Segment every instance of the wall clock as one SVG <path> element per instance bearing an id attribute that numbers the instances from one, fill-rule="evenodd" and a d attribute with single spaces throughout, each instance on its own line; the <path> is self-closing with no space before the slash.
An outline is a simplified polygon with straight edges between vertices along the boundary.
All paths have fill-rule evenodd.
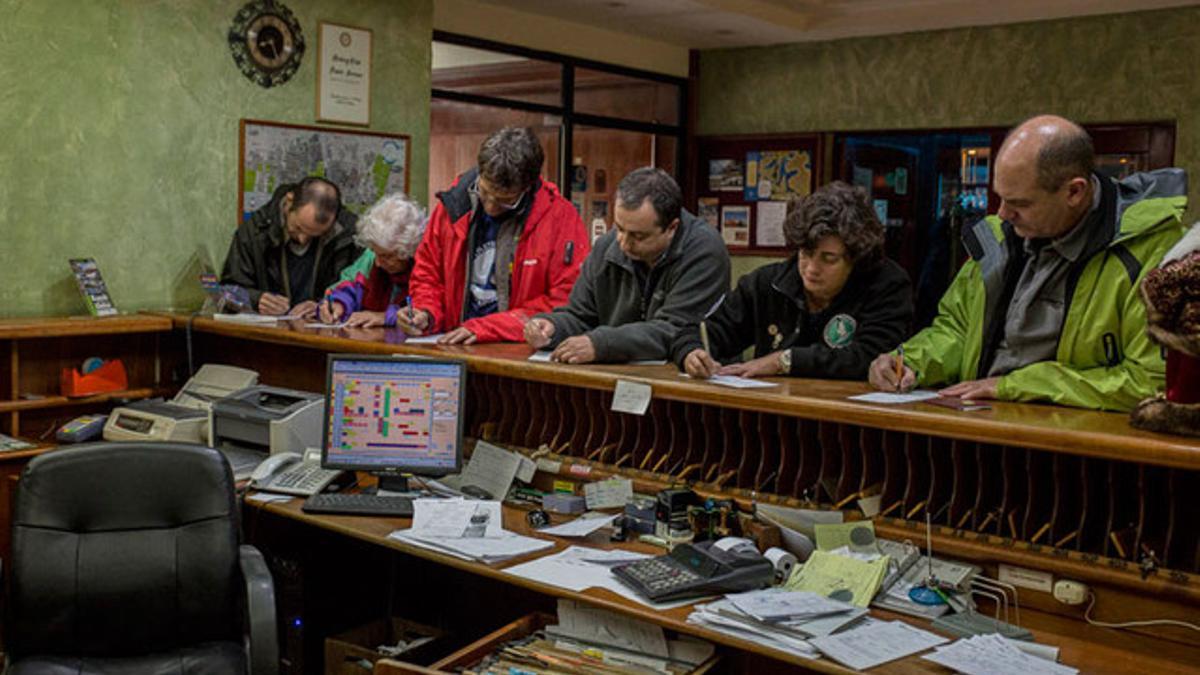
<path id="1" fill-rule="evenodd" d="M 235 62 L 240 70 L 247 78 L 265 88 L 285 83 L 296 73 L 305 49 L 305 44 L 300 25 L 289 8 L 274 0 L 253 0 L 241 8 L 235 16 L 228 36 L 229 46 Z"/>

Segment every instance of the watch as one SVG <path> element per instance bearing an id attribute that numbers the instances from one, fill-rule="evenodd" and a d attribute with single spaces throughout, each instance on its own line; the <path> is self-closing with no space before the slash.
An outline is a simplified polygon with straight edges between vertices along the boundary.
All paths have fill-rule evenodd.
<path id="1" fill-rule="evenodd" d="M 265 88 L 286 83 L 297 71 L 306 46 L 299 23 L 290 9 L 275 0 L 253 0 L 242 7 L 235 16 L 228 35 L 229 46 L 235 62 L 240 70 L 247 78 Z"/>
<path id="2" fill-rule="evenodd" d="M 778 364 L 781 374 L 788 375 L 791 373 L 792 367 L 792 354 L 791 349 L 785 349 L 780 351 L 778 357 Z"/>

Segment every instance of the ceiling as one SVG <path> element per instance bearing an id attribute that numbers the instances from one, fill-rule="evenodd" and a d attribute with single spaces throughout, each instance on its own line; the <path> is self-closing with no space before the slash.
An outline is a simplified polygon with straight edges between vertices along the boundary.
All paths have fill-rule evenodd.
<path id="1" fill-rule="evenodd" d="M 1066 17 L 1117 13 L 1200 4 L 1200 0 L 482 0 L 493 5 L 639 35 L 680 46 L 699 49 L 787 43 L 1054 19 Z"/>

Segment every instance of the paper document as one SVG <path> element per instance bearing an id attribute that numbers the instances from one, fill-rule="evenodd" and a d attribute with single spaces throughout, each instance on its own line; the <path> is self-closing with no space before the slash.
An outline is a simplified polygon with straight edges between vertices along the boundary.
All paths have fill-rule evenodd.
<path id="1" fill-rule="evenodd" d="M 937 392 L 928 390 L 916 390 L 906 393 L 876 392 L 848 397 L 848 400 L 871 403 L 884 404 L 900 404 L 918 402 L 938 398 L 939 394 Z"/>
<path id="2" fill-rule="evenodd" d="M 734 594 L 727 596 L 734 606 L 743 612 L 761 621 L 775 622 L 791 619 L 809 618 L 847 612 L 856 609 L 853 605 L 810 592 L 802 591 L 780 591 L 772 589 Z"/>
<path id="3" fill-rule="evenodd" d="M 388 535 L 392 539 L 466 560 L 478 561 L 490 564 L 553 547 L 553 542 L 519 535 L 503 530 L 500 537 L 462 538 L 448 538 L 426 537 L 413 535 L 410 530 L 397 530 Z"/>
<path id="4" fill-rule="evenodd" d="M 552 350 L 539 350 L 530 355 L 527 360 L 533 362 L 551 362 Z"/>
<path id="5" fill-rule="evenodd" d="M 245 497 L 246 501 L 261 503 L 267 503 L 288 502 L 296 497 L 291 495 L 256 492 Z"/>
<path id="6" fill-rule="evenodd" d="M 436 344 L 437 342 L 444 334 L 430 334 L 432 335 L 412 336 L 406 336 L 403 344 Z"/>
<path id="7" fill-rule="evenodd" d="M 938 648 L 935 652 L 921 657 L 967 675 L 1070 675 L 1079 671 L 1074 668 L 1056 663 L 1051 660 L 1036 657 L 1021 650 L 1011 641 L 995 633 L 961 639 L 947 646 Z"/>
<path id="8" fill-rule="evenodd" d="M 414 514 L 409 534 L 413 536 L 443 538 L 463 538 L 500 537 L 503 529 L 500 502 L 457 499 L 439 499 L 427 498 L 413 500 Z"/>
<path id="9" fill-rule="evenodd" d="M 608 610 L 586 606 L 567 599 L 558 599 L 558 625 L 547 627 L 547 633 L 581 639 L 660 657 L 669 657 L 669 650 L 663 628 L 650 623 L 620 615 Z"/>
<path id="10" fill-rule="evenodd" d="M 564 537 L 585 537 L 611 524 L 615 517 L 611 515 L 602 515 L 589 517 L 585 515 L 571 521 L 558 525 L 538 530 L 538 533 Z"/>
<path id="11" fill-rule="evenodd" d="M 528 459 L 523 456 L 481 440 L 477 442 L 467 465 L 460 475 L 443 478 L 441 484 L 460 491 L 464 485 L 472 485 L 488 492 L 493 499 L 500 500 L 504 499 L 518 473 L 527 472 L 528 467 L 523 460 Z"/>
<path id="12" fill-rule="evenodd" d="M 917 653 L 949 641 L 948 639 L 929 632 L 915 628 L 901 621 L 876 622 L 860 628 L 855 628 L 841 633 L 813 639 L 812 644 L 828 657 L 856 670 L 863 670 Z"/>
<path id="13" fill-rule="evenodd" d="M 728 598 L 711 603 L 697 606 L 687 619 L 688 624 L 698 625 L 773 649 L 805 658 L 813 659 L 818 657 L 818 653 L 804 636 L 795 631 L 758 621 L 737 609 Z"/>
<path id="14" fill-rule="evenodd" d="M 652 387 L 648 384 L 623 380 L 618 380 L 615 386 L 611 406 L 611 410 L 615 412 L 622 412 L 637 415 L 644 415 L 649 407 L 652 396 Z"/>
<path id="15" fill-rule="evenodd" d="M 819 550 L 828 551 L 843 547 L 847 547 L 856 552 L 879 552 L 875 537 L 873 522 L 869 520 L 864 520 L 835 524 L 815 524 L 814 529 L 816 545 Z"/>
<path id="16" fill-rule="evenodd" d="M 619 549 L 612 549 L 608 550 L 587 548 L 579 557 L 582 561 L 590 563 L 604 565 L 612 565 L 644 559 L 651 556 L 647 554 Z"/>
<path id="17" fill-rule="evenodd" d="M 587 483 L 584 484 L 584 492 L 586 507 L 590 510 L 608 508 L 624 508 L 627 502 L 633 495 L 632 480 L 625 478 L 611 478 L 606 480 Z"/>
<path id="18" fill-rule="evenodd" d="M 288 321 L 294 319 L 295 317 L 264 315 L 248 313 L 236 314 L 227 314 L 219 313 L 212 316 L 214 320 L 219 321 L 254 324 L 274 324 L 281 321 Z"/>
<path id="19" fill-rule="evenodd" d="M 345 321 L 334 323 L 314 322 L 308 322 L 304 324 L 304 328 L 318 328 L 339 329 L 344 327 L 348 324 Z"/>
<path id="20" fill-rule="evenodd" d="M 819 523 L 844 523 L 844 515 L 841 511 L 833 510 L 800 509 L 760 503 L 756 510 L 759 516 L 778 526 L 791 528 L 809 537 L 815 537 L 815 531 L 814 526 Z"/>
<path id="21" fill-rule="evenodd" d="M 604 553 L 584 546 L 572 546 L 563 551 L 505 569 L 505 573 L 570 590 L 579 591 L 589 588 L 604 588 L 626 598 L 647 606 L 659 609 L 667 609 L 696 603 L 696 598 L 666 603 L 654 603 L 641 596 L 618 580 L 608 565 L 591 562 L 588 559 Z M 630 552 L 624 552 L 628 555 L 637 555 Z M 647 558 L 652 556 L 642 555 Z"/>
<path id="22" fill-rule="evenodd" d="M 859 607 L 866 607 L 878 591 L 887 572 L 889 559 L 885 556 L 871 562 L 865 562 L 818 550 L 813 553 L 805 564 L 796 571 L 782 586 L 788 590 L 810 591 L 820 595 L 849 602 Z"/>
<path id="23" fill-rule="evenodd" d="M 747 378 L 724 375 L 716 375 L 704 381 L 722 386 L 739 389 L 765 388 L 776 387 L 777 383 L 768 382 Z"/>
<path id="24" fill-rule="evenodd" d="M 647 359 L 645 360 L 637 360 L 629 361 L 626 365 L 647 366 L 656 366 L 667 365 L 668 361 L 665 359 Z"/>

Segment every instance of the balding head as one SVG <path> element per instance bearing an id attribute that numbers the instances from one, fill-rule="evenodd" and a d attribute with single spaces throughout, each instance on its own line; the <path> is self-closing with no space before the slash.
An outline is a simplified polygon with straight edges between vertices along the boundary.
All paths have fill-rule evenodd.
<path id="1" fill-rule="evenodd" d="M 994 188 L 1002 201 L 999 216 L 1013 225 L 1020 236 L 1028 238 L 1057 237 L 1070 230 L 1090 208 L 1092 196 L 1091 178 L 1094 167 L 1094 152 L 1091 139 L 1080 126 L 1064 118 L 1051 115 L 1042 115 L 1030 119 L 1015 127 L 1006 138 L 996 157 Z"/>
<path id="2" fill-rule="evenodd" d="M 1094 170 L 1095 161 L 1092 140 L 1085 130 L 1075 123 L 1062 117 L 1051 115 L 1041 115 L 1029 119 L 1015 127 L 1008 135 L 1000 149 L 997 160 L 997 166 L 1008 160 L 1021 163 L 1035 171 L 1039 187 L 1049 192 L 1057 190 L 1068 180 L 1079 177 L 1089 178 Z"/>

